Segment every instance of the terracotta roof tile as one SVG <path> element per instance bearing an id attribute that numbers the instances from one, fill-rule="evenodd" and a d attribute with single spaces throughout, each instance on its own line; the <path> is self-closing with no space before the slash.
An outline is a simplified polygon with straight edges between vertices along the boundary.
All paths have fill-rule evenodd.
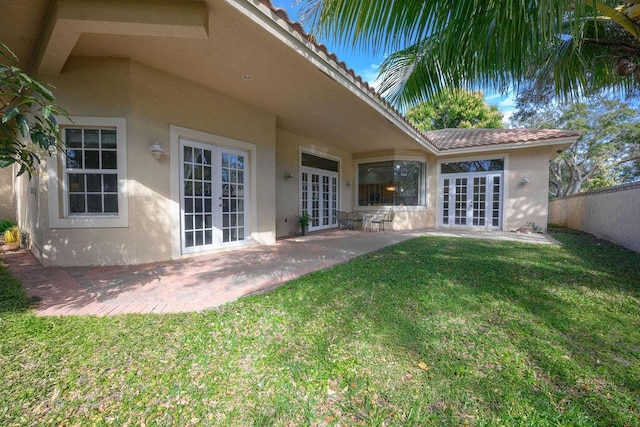
<path id="1" fill-rule="evenodd" d="M 545 140 L 578 137 L 582 134 L 578 131 L 551 129 L 445 129 L 426 132 L 423 134 L 434 146 L 440 150 L 446 150 L 504 144 L 533 142 Z"/>

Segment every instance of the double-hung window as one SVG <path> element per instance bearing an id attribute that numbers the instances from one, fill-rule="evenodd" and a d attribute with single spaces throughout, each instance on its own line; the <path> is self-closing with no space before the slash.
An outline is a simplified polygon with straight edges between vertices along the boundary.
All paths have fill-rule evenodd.
<path id="1" fill-rule="evenodd" d="M 116 227 L 128 227 L 126 148 L 126 120 L 119 118 L 81 117 L 74 116 L 70 120 L 60 119 L 63 150 L 60 157 L 48 159 L 48 170 L 49 223 L 51 228 Z"/>
<path id="2" fill-rule="evenodd" d="M 118 185 L 117 140 L 115 128 L 79 128 L 69 127 L 63 129 L 65 147 L 64 172 L 67 191 L 66 210 L 69 216 L 78 215 L 118 215 Z"/>

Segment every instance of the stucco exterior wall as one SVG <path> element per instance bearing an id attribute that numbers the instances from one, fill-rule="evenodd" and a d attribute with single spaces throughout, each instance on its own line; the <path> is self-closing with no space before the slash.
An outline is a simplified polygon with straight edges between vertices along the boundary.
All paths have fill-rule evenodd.
<path id="1" fill-rule="evenodd" d="M 629 185 L 616 187 L 599 191 L 579 194 L 563 198 L 551 200 L 549 204 L 549 222 L 570 228 L 587 232 L 635 251 L 640 252 L 640 204 L 640 182 Z"/>
<path id="2" fill-rule="evenodd" d="M 506 180 L 506 215 L 503 222 L 503 230 L 512 231 L 531 223 L 546 229 L 548 210 L 549 171 L 549 151 L 547 147 L 512 150 L 508 157 L 508 170 Z M 525 178 L 529 179 L 527 183 L 521 182 Z"/>
<path id="3" fill-rule="evenodd" d="M 71 57 L 60 75 L 41 77 L 57 87 L 58 101 L 71 115 L 126 118 L 128 197 L 128 227 L 81 229 L 49 227 L 46 189 L 43 183 L 38 186 L 40 222 L 44 225 L 34 239 L 34 251 L 44 265 L 100 265 L 145 263 L 172 259 L 172 216 L 179 215 L 179 200 L 172 200 L 170 188 L 170 124 L 256 144 L 257 160 L 257 187 L 255 191 L 260 212 L 252 235 L 257 243 L 269 244 L 275 242 L 275 177 L 275 116 L 174 76 L 125 59 Z M 165 150 L 165 154 L 159 161 L 150 152 L 149 147 L 154 140 L 158 140 Z"/>
<path id="4" fill-rule="evenodd" d="M 0 220 L 9 220 L 15 223 L 16 217 L 14 198 L 14 182 L 15 172 L 13 167 L 9 167 L 0 169 Z"/>
<path id="5" fill-rule="evenodd" d="M 310 139 L 278 128 L 277 133 L 276 165 L 275 172 L 277 186 L 275 204 L 277 208 L 277 217 L 276 228 L 278 237 L 285 237 L 299 232 L 297 217 L 300 213 L 300 151 L 304 150 L 318 156 L 326 155 L 328 158 L 339 159 L 340 163 L 339 181 L 340 185 L 339 192 L 339 209 L 345 211 L 353 211 L 353 192 L 355 179 L 351 153 L 333 146 Z M 285 178 L 288 173 L 293 175 L 292 179 Z M 352 184 L 347 186 L 347 181 Z"/>

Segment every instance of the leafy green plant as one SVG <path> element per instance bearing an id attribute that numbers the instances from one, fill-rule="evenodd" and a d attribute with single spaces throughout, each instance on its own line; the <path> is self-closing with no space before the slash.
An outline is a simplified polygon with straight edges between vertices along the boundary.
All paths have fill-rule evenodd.
<path id="1" fill-rule="evenodd" d="M 527 222 L 527 226 L 531 228 L 534 232 L 539 233 L 543 233 L 544 231 L 543 227 L 540 226 L 535 224 L 535 222 Z"/>
<path id="2" fill-rule="evenodd" d="M 0 233 L 4 233 L 7 230 L 15 225 L 12 221 L 8 220 L 4 220 L 0 221 Z"/>
<path id="3" fill-rule="evenodd" d="M 309 225 L 311 221 L 311 217 L 306 213 L 304 213 L 304 214 L 298 217 L 298 219 L 300 226 L 304 228 L 305 227 L 309 226 Z"/>
<path id="4" fill-rule="evenodd" d="M 30 177 L 42 154 L 50 155 L 60 146 L 59 139 L 59 128 L 55 115 L 68 116 L 64 110 L 56 105 L 56 98 L 48 87 L 32 78 L 17 66 L 18 59 L 6 45 L 0 43 L 0 169 L 15 164 L 20 165 L 18 176 L 26 172 Z"/>

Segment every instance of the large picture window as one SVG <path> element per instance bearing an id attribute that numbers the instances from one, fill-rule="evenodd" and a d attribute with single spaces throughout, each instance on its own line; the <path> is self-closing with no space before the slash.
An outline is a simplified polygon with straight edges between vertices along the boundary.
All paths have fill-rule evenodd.
<path id="1" fill-rule="evenodd" d="M 92 128 L 64 128 L 65 154 L 65 177 L 67 192 L 67 210 L 69 215 L 112 215 L 118 213 L 118 174 L 116 129 Z"/>
<path id="2" fill-rule="evenodd" d="M 358 164 L 358 206 L 425 206 L 425 166 L 423 162 L 416 161 L 390 160 L 380 162 L 362 163 Z"/>

